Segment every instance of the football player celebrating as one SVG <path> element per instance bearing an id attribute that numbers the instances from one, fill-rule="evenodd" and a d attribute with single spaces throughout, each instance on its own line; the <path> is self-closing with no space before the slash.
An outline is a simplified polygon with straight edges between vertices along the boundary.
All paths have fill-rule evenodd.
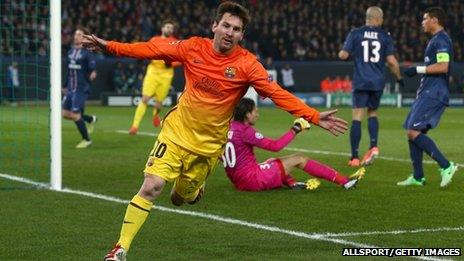
<path id="1" fill-rule="evenodd" d="M 289 112 L 296 117 L 302 117 L 336 135 L 347 131 L 347 122 L 335 116 L 336 110 L 320 112 L 308 106 L 295 96 L 284 90 L 277 84 L 271 80 L 267 72 L 254 55 L 239 45 L 244 35 L 244 30 L 250 19 L 248 10 L 235 2 L 224 2 L 219 5 L 212 25 L 213 39 L 197 37 L 192 37 L 186 40 L 166 44 L 150 42 L 134 43 L 130 44 L 104 40 L 92 35 L 87 35 L 85 46 L 92 50 L 101 49 L 113 54 L 141 59 L 160 59 L 181 62 L 184 66 L 186 85 L 177 105 L 166 114 L 161 131 L 145 166 L 143 183 L 139 191 L 133 198 L 127 208 L 119 239 L 115 247 L 106 255 L 105 260 L 124 260 L 133 239 L 145 221 L 153 205 L 153 201 L 159 196 L 167 182 L 175 182 L 170 196 L 173 204 L 179 206 L 185 203 L 195 203 L 202 197 L 206 179 L 213 172 L 219 157 L 222 153 L 234 108 L 251 84 L 262 97 L 269 97 L 279 107 Z"/>

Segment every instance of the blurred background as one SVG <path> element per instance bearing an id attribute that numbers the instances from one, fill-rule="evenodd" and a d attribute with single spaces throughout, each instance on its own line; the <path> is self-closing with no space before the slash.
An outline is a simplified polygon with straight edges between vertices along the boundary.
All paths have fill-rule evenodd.
<path id="1" fill-rule="evenodd" d="M 371 5 L 379 5 L 384 11 L 384 28 L 391 33 L 396 49 L 396 56 L 402 67 L 423 61 L 423 56 L 428 36 L 422 32 L 421 23 L 423 12 L 427 7 L 437 5 L 443 7 L 448 15 L 446 29 L 453 40 L 455 54 L 450 89 L 456 98 L 463 93 L 464 85 L 463 47 L 464 39 L 464 28 L 462 24 L 464 13 L 464 2 L 460 0 L 439 1 L 435 0 L 386 0 L 374 1 L 364 0 L 314 1 L 294 0 L 288 1 L 253 0 L 241 1 L 251 12 L 252 20 L 247 30 L 242 45 L 256 55 L 277 81 L 291 92 L 304 93 L 350 93 L 351 89 L 352 61 L 342 62 L 338 60 L 337 54 L 350 30 L 364 24 L 366 8 Z M 87 27 L 90 31 L 105 39 L 127 42 L 146 41 L 160 32 L 161 22 L 167 18 L 174 18 L 179 25 L 175 36 L 182 40 L 194 35 L 207 37 L 211 36 L 211 25 L 215 9 L 221 1 L 165 0 L 150 1 L 146 0 L 129 1 L 117 0 L 63 0 L 62 5 L 62 46 L 63 58 L 71 46 L 75 28 L 79 25 Z M 13 0 L 10 5 L 11 10 L 4 10 L 1 20 L 1 51 L 3 55 L 2 72 L 6 72 L 8 67 L 14 62 L 15 56 L 27 56 L 27 52 L 38 54 L 34 59 L 47 63 L 47 50 L 49 43 L 47 20 L 39 21 L 32 19 L 33 13 L 48 14 L 47 4 L 16 4 Z M 139 95 L 147 61 L 138 61 L 108 57 L 99 53 L 97 67 L 98 77 L 93 83 L 90 99 L 106 102 L 105 95 Z M 406 88 L 400 91 L 393 78 L 387 69 L 387 79 L 385 93 L 402 93 L 413 97 L 419 83 L 419 77 L 406 79 Z M 181 67 L 177 68 L 173 84 L 173 92 L 181 92 L 185 83 Z M 28 67 L 20 65 L 23 60 L 17 65 L 21 75 L 27 75 Z M 31 80 L 26 77 L 21 82 L 27 86 Z M 7 73 L 2 73 L 2 82 L 6 82 Z M 46 99 L 45 91 L 39 98 Z M 28 2 L 48 2 L 32 0 Z M 15 53 L 15 49 L 25 53 Z M 28 94 L 18 92 L 19 96 Z M 66 72 L 64 67 L 63 80 Z"/>

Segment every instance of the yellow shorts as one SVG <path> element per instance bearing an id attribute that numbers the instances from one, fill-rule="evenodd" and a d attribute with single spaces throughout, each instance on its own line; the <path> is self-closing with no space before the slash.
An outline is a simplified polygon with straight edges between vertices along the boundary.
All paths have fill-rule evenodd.
<path id="1" fill-rule="evenodd" d="M 169 92 L 171 85 L 173 77 L 163 77 L 150 75 L 146 75 L 144 78 L 143 82 L 142 91 L 142 95 L 146 96 L 153 97 L 159 102 L 163 102 L 164 100 L 167 96 Z"/>
<path id="2" fill-rule="evenodd" d="M 196 154 L 184 149 L 168 140 L 159 136 L 150 154 L 144 171 L 145 173 L 158 176 L 169 182 L 175 182 L 173 190 L 186 201 L 191 201 L 195 199 L 200 189 L 203 185 L 208 177 L 214 170 L 218 160 L 218 157 L 208 157 Z"/>

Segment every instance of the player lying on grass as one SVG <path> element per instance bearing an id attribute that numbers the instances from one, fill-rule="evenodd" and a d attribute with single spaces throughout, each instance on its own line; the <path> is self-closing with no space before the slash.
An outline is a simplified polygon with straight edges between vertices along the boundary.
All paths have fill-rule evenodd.
<path id="1" fill-rule="evenodd" d="M 314 189 L 319 184 L 301 182 L 297 182 L 294 177 L 290 175 L 291 171 L 297 168 L 301 169 L 312 176 L 324 179 L 349 189 L 355 186 L 360 178 L 364 175 L 364 168 L 359 169 L 357 172 L 349 177 L 341 175 L 335 170 L 321 163 L 311 159 L 300 153 L 298 153 L 278 158 L 271 158 L 260 164 L 257 161 L 253 149 L 257 147 L 267 150 L 276 152 L 281 150 L 287 146 L 295 137 L 299 133 L 304 130 L 310 128 L 310 124 L 302 118 L 296 119 L 291 129 L 276 140 L 265 137 L 255 129 L 253 127 L 259 116 L 258 110 L 253 100 L 244 97 L 236 107 L 234 113 L 234 119 L 231 123 L 230 129 L 228 133 L 228 139 L 222 159 L 228 177 L 234 185 L 236 189 L 246 191 L 258 191 L 270 189 L 280 188 L 284 185 L 294 189 Z"/>

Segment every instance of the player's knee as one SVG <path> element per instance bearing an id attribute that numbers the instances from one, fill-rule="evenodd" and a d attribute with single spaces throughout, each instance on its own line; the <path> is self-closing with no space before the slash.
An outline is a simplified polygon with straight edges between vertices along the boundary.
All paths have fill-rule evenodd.
<path id="1" fill-rule="evenodd" d="M 310 159 L 307 156 L 302 153 L 296 153 L 295 155 L 296 159 L 297 157 L 298 163 L 304 163 L 308 161 Z"/>
<path id="2" fill-rule="evenodd" d="M 151 98 L 152 97 L 146 96 L 142 96 L 142 103 L 147 104 L 148 104 L 148 103 Z"/>
<path id="3" fill-rule="evenodd" d="M 81 119 L 81 115 L 82 114 L 78 113 L 71 112 L 69 115 L 71 120 L 72 119 L 73 121 L 77 121 Z"/>
<path id="4" fill-rule="evenodd" d="M 411 140 L 412 141 L 416 139 L 416 138 L 420 133 L 419 131 L 413 130 L 408 130 L 407 133 L 408 140 Z"/>
<path id="5" fill-rule="evenodd" d="M 377 117 L 377 110 L 375 109 L 368 109 L 368 116 L 371 117 Z"/>
<path id="6" fill-rule="evenodd" d="M 151 201 L 158 197 L 161 193 L 165 184 L 165 182 L 159 178 L 157 179 L 153 176 L 146 174 L 146 177 L 143 184 L 139 191 L 139 195 Z"/>
<path id="7" fill-rule="evenodd" d="M 154 98 L 154 106 L 153 107 L 157 109 L 161 109 L 162 107 L 162 103 L 158 101 Z"/>

